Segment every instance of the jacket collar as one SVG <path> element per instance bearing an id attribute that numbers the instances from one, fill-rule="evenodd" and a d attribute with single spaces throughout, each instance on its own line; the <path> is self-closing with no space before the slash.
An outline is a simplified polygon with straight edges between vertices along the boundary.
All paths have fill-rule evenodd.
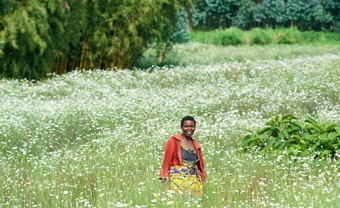
<path id="1" fill-rule="evenodd" d="M 171 137 L 173 137 L 178 140 L 180 140 L 178 141 L 182 140 L 182 135 L 180 134 L 176 134 Z M 193 138 L 192 137 L 193 141 L 197 141 Z"/>
<path id="2" fill-rule="evenodd" d="M 182 135 L 180 134 L 176 134 L 172 136 L 174 138 L 179 141 L 183 140 L 182 139 Z M 193 138 L 191 139 L 193 139 L 193 143 L 195 147 L 195 149 L 198 149 L 196 150 L 200 149 L 200 146 L 197 141 Z"/>

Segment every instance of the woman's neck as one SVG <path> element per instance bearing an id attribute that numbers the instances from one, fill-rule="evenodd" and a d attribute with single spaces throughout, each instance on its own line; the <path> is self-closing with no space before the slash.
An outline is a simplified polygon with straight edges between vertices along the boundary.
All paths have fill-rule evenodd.
<path id="1" fill-rule="evenodd" d="M 181 136 L 182 134 L 182 138 L 188 141 L 192 141 L 192 137 L 188 136 L 187 136 L 182 133 Z"/>

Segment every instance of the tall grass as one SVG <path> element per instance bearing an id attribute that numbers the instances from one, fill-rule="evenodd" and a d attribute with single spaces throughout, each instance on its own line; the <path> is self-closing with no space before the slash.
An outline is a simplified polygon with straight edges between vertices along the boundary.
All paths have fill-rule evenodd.
<path id="1" fill-rule="evenodd" d="M 275 113 L 292 113 L 301 117 L 312 115 L 321 120 L 340 122 L 340 79 L 340 53 L 335 51 L 335 47 L 300 46 L 296 48 L 286 48 L 268 47 L 210 48 L 204 52 L 206 45 L 176 45 L 177 54 L 187 54 L 183 59 L 187 67 L 153 68 L 142 71 L 99 71 L 74 72 L 37 83 L 0 79 L 0 184 L 0 207 L 213 207 L 337 207 L 340 201 L 339 161 L 291 157 L 284 153 L 277 155 L 243 153 L 239 147 L 240 139 L 250 130 L 260 127 Z M 208 174 L 203 197 L 199 199 L 180 196 L 164 190 L 164 185 L 158 181 L 164 145 L 169 136 L 180 131 L 179 124 L 181 117 L 188 114 L 196 117 L 198 126 L 195 136 L 202 145 Z M 221 54 L 239 57 L 216 58 Z M 280 57 L 275 57 L 272 51 L 280 51 Z M 292 56 L 293 51 L 302 54 Z"/>

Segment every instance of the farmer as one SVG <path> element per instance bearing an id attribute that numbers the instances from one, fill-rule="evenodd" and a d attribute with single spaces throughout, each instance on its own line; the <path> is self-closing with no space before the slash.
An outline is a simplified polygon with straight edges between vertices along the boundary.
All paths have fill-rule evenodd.
<path id="1" fill-rule="evenodd" d="M 199 143 L 192 137 L 195 131 L 196 126 L 196 122 L 194 118 L 190 116 L 186 116 L 181 120 L 181 124 L 182 134 L 176 134 L 170 137 L 170 139 L 165 143 L 164 157 L 160 176 L 160 180 L 164 181 L 166 183 L 170 182 L 170 189 L 175 191 L 184 192 L 188 192 L 195 196 L 201 196 L 202 194 L 203 183 L 206 177 L 206 173 L 204 168 L 204 164 L 203 155 Z"/>

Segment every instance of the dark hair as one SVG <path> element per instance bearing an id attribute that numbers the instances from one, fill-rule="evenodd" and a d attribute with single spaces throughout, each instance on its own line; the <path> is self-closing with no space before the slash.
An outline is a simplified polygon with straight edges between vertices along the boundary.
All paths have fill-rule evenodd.
<path id="1" fill-rule="evenodd" d="M 186 116 L 182 118 L 181 123 L 181 127 L 183 127 L 184 121 L 188 121 L 189 119 L 189 121 L 193 121 L 195 126 L 196 126 L 196 122 L 194 118 L 191 116 Z"/>

